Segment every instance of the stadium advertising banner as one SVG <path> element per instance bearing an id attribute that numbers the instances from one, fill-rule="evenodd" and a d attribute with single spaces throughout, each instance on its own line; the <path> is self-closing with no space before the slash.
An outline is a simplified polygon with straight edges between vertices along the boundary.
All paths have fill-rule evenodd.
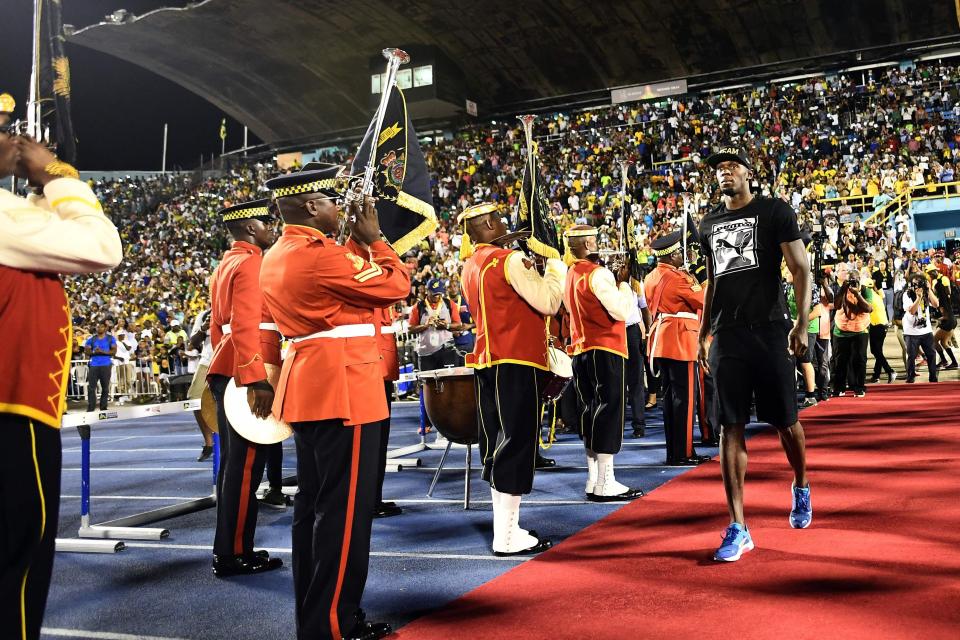
<path id="1" fill-rule="evenodd" d="M 611 90 L 611 102 L 614 104 L 659 98 L 676 95 L 685 94 L 687 91 L 687 82 L 684 78 L 680 80 L 619 88 Z"/>

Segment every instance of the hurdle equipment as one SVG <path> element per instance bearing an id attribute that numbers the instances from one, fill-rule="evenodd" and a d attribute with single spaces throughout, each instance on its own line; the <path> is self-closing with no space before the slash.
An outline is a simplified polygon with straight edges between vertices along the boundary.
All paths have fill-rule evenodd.
<path id="1" fill-rule="evenodd" d="M 159 540 L 167 538 L 170 532 L 167 528 L 145 527 L 140 525 L 152 524 L 170 518 L 210 508 L 216 506 L 216 482 L 219 466 L 219 435 L 214 433 L 214 448 L 212 478 L 213 491 L 211 495 L 97 524 L 91 524 L 90 458 L 91 446 L 91 426 L 102 422 L 136 419 L 199 410 L 202 405 L 199 399 L 148 405 L 120 407 L 110 410 L 63 415 L 62 427 L 77 427 L 81 440 L 81 523 L 78 533 L 78 539 L 56 539 L 56 551 L 95 553 L 115 553 L 125 549 L 123 538 L 135 540 Z"/>

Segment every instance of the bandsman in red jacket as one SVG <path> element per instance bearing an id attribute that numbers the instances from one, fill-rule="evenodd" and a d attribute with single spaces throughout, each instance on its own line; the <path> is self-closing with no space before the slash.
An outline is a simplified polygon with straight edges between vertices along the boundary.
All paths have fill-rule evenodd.
<path id="1" fill-rule="evenodd" d="M 407 268 L 381 236 L 373 198 L 366 198 L 362 206 L 343 203 L 348 184 L 337 166 L 280 176 L 267 182 L 286 225 L 280 238 L 264 261 L 260 282 L 269 309 L 290 345 L 284 361 L 273 407 L 274 415 L 291 424 L 295 434 L 299 491 L 295 497 L 292 539 L 297 638 L 301 639 L 380 638 L 392 632 L 388 624 L 365 622 L 360 603 L 367 575 L 372 518 L 375 510 L 382 420 L 388 416 L 382 359 L 376 336 L 375 311 L 406 298 L 411 285 Z M 344 207 L 350 208 L 352 240 L 367 247 L 367 255 L 359 255 L 336 242 Z"/>
<path id="2" fill-rule="evenodd" d="M 52 571 L 60 501 L 61 459 L 60 427 L 71 360 L 72 328 L 70 307 L 59 274 L 82 274 L 106 271 L 118 265 L 122 257 L 121 239 L 91 189 L 78 178 L 77 170 L 58 159 L 42 145 L 3 129 L 0 117 L 0 179 L 15 175 L 41 191 L 24 198 L 0 188 L 0 332 L 6 337 L 0 385 L 0 429 L 4 435 L 0 455 L 0 486 L 5 494 L 0 511 L 0 638 L 39 638 Z M 0 112 L 14 110 L 13 100 L 6 94 L 0 96 Z"/>
<path id="3" fill-rule="evenodd" d="M 280 366 L 280 335 L 265 305 L 259 284 L 263 252 L 273 244 L 275 237 L 267 200 L 259 200 L 228 207 L 220 212 L 221 220 L 234 240 L 210 278 L 210 336 L 214 351 L 206 379 L 217 404 L 221 455 L 221 464 L 218 478 L 217 523 L 214 545 L 213 570 L 218 577 L 267 571 L 281 567 L 280 558 L 270 558 L 266 552 L 254 552 L 253 546 L 258 508 L 256 491 L 262 479 L 268 446 L 250 442 L 234 431 L 226 417 L 223 405 L 224 394 L 231 377 L 237 386 L 252 387 L 255 397 L 254 413 L 262 417 L 269 415 L 274 395 L 273 387 L 268 380 L 267 365 Z"/>
<path id="4" fill-rule="evenodd" d="M 458 217 L 475 248 L 464 264 L 461 278 L 462 290 L 476 321 L 476 340 L 473 352 L 466 356 L 466 366 L 474 370 L 478 402 L 479 445 L 483 464 L 482 478 L 490 483 L 493 508 L 493 554 L 503 556 L 538 553 L 551 547 L 552 543 L 518 526 L 521 497 L 531 491 L 537 455 L 542 404 L 541 394 L 548 372 L 548 317 L 556 314 L 561 303 L 565 265 L 558 259 L 547 259 L 544 275 L 540 274 L 521 252 L 497 244 L 508 232 L 495 203 L 486 203 L 467 208 Z"/>
<path id="5" fill-rule="evenodd" d="M 693 425 L 695 413 L 696 365 L 700 319 L 698 312 L 703 308 L 703 292 L 695 277 L 680 269 L 684 262 L 679 231 L 652 241 L 651 247 L 658 258 L 658 265 L 644 280 L 645 293 L 653 323 L 648 344 L 648 353 L 652 366 L 661 376 L 667 464 L 672 465 L 698 464 L 709 459 L 697 455 L 693 446 Z"/>
<path id="6" fill-rule="evenodd" d="M 615 274 L 600 264 L 597 229 L 587 224 L 570 227 L 564 235 L 568 246 L 572 264 L 566 276 L 564 303 L 570 315 L 571 337 L 568 353 L 573 356 L 574 382 L 578 400 L 579 431 L 585 445 L 588 467 L 588 478 L 585 489 L 588 500 L 599 502 L 633 500 L 644 495 L 641 490 L 628 487 L 615 479 L 614 456 L 621 450 L 625 417 L 627 340 L 625 323 L 635 302 L 628 283 L 630 270 L 625 266 Z"/>
<path id="7" fill-rule="evenodd" d="M 383 384 L 388 414 L 386 418 L 380 422 L 380 443 L 378 461 L 377 492 L 373 518 L 384 518 L 400 515 L 403 510 L 393 501 L 384 502 L 382 496 L 390 429 L 391 405 L 394 394 L 394 382 L 399 379 L 399 359 L 395 335 L 399 328 L 399 316 L 391 305 L 374 311 L 374 325 L 383 373 Z M 370 257 L 369 248 L 350 237 L 347 242 L 347 248 L 356 255 Z"/>

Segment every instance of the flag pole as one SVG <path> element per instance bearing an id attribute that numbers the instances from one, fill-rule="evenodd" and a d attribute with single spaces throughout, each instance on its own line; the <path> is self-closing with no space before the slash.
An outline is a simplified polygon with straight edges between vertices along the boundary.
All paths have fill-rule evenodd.
<path id="1" fill-rule="evenodd" d="M 168 134 L 168 125 L 167 123 L 164 124 L 163 141 L 163 147 L 162 158 L 161 173 L 165 175 L 166 169 L 167 150 Z"/>
<path id="2" fill-rule="evenodd" d="M 34 32 L 30 86 L 27 114 L 28 134 L 38 141 L 42 141 L 42 130 L 39 89 L 40 77 L 41 22 L 42 0 L 34 0 L 34 7 L 33 26 Z"/>
<path id="3" fill-rule="evenodd" d="M 410 57 L 405 51 L 395 48 L 387 48 L 382 51 L 382 55 L 388 60 L 385 76 L 385 81 L 381 89 L 380 103 L 376 113 L 374 130 L 371 138 L 370 155 L 365 170 L 362 186 L 362 195 L 372 195 L 374 188 L 374 175 L 376 167 L 376 157 L 379 138 L 390 94 L 396 81 L 396 76 L 400 65 L 409 62 Z"/>

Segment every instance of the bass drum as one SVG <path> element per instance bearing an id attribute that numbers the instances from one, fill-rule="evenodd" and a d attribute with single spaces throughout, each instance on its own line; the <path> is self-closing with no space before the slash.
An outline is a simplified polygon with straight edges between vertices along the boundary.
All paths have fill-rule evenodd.
<path id="1" fill-rule="evenodd" d="M 440 434 L 452 442 L 465 445 L 476 444 L 479 440 L 479 431 L 476 417 L 477 409 L 473 369 L 463 367 L 419 371 L 416 376 L 420 383 L 426 412 L 431 422 Z"/>

